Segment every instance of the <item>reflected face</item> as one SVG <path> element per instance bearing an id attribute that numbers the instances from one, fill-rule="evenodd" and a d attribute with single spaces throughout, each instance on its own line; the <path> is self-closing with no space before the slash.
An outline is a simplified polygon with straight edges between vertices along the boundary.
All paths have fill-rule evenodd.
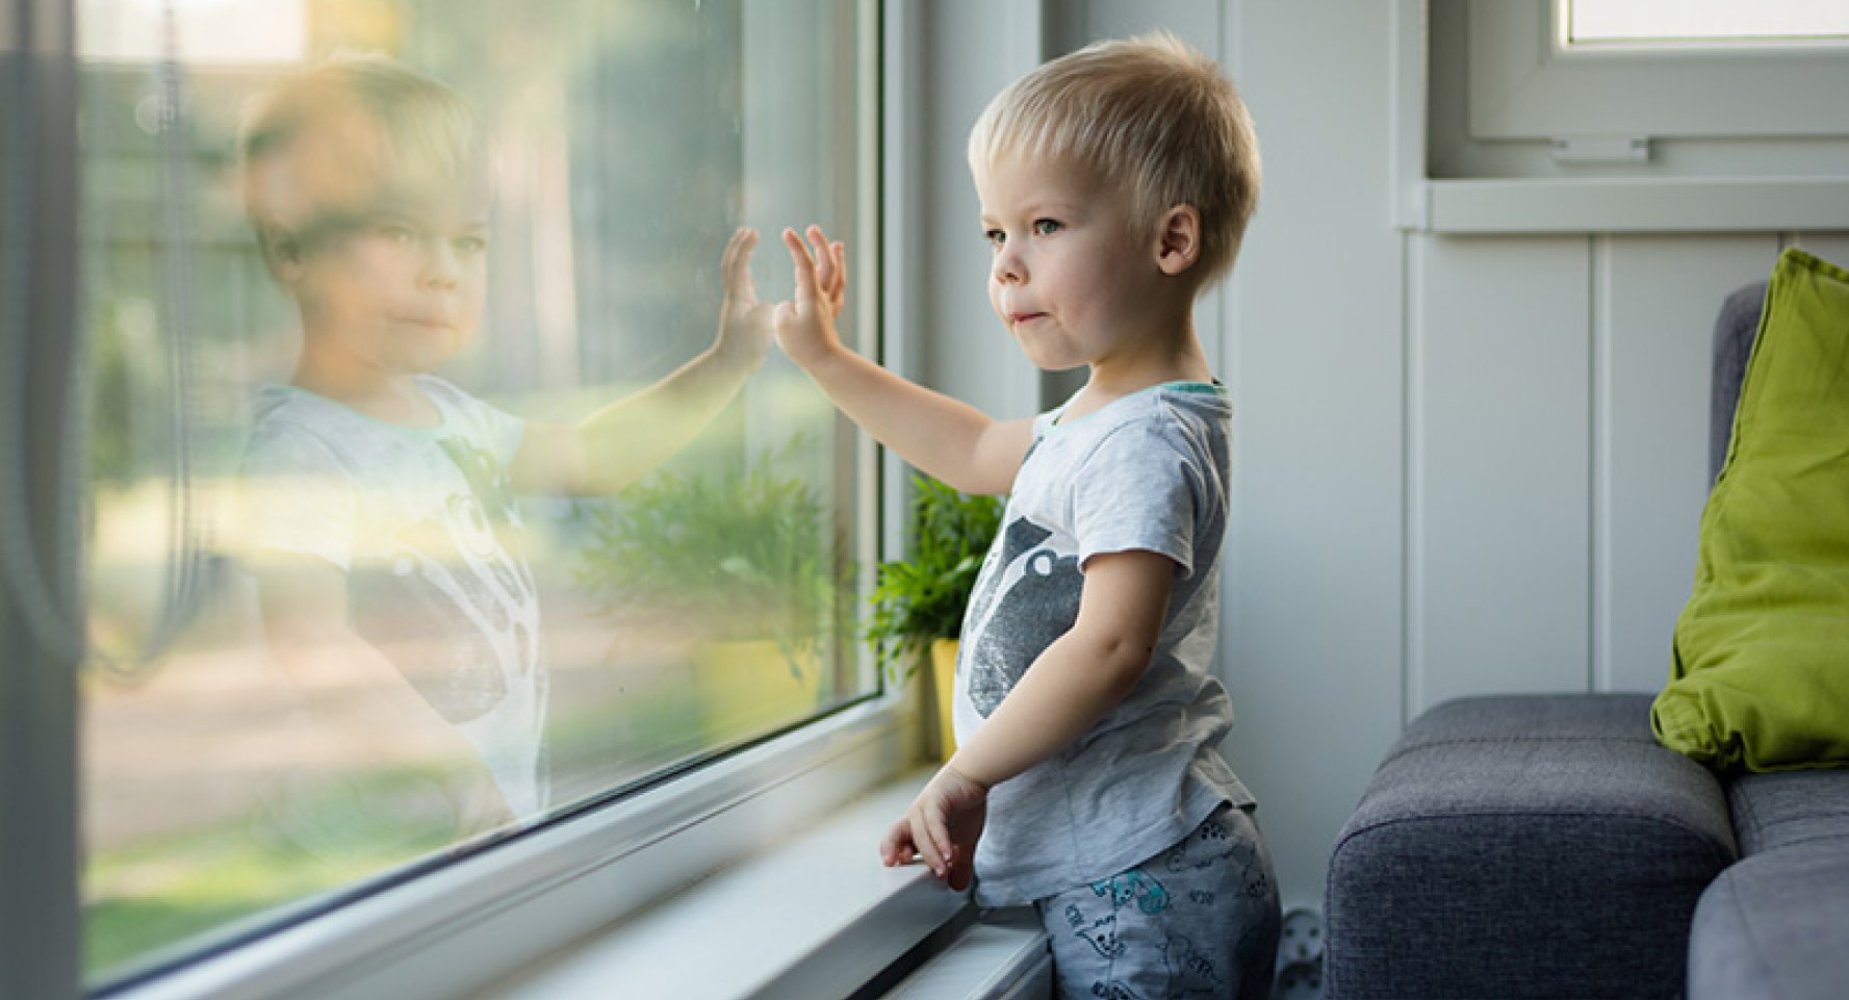
<path id="1" fill-rule="evenodd" d="M 479 329 L 485 305 L 488 227 L 485 202 L 456 196 L 431 202 L 397 197 L 328 223 L 303 239 L 288 282 L 302 308 L 305 326 L 304 350 L 339 355 L 339 360 L 395 375 L 429 372 L 459 352 Z"/>
<path id="2" fill-rule="evenodd" d="M 974 173 L 984 233 L 994 252 L 988 287 L 992 306 L 1034 365 L 1050 371 L 1109 361 L 1122 347 L 1132 344 L 1147 317 L 1139 315 L 1159 274 L 1148 235 L 1132 221 L 1123 201 L 1087 172 L 1062 162 L 1027 163 L 1011 158 L 987 165 Z"/>
<path id="3" fill-rule="evenodd" d="M 248 166 L 247 195 L 266 235 L 271 269 L 299 304 L 304 322 L 304 354 L 335 370 L 367 370 L 390 376 L 428 372 L 453 356 L 477 333 L 485 303 L 489 195 L 485 175 L 446 176 L 434 156 L 391 147 L 376 121 L 364 112 L 336 107 L 326 111 L 284 147 Z"/>

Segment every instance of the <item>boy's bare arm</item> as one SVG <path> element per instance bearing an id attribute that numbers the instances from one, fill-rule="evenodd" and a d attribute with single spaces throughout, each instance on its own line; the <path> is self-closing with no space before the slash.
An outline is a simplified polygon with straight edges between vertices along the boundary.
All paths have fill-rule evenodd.
<path id="1" fill-rule="evenodd" d="M 1074 627 L 1047 648 L 973 736 L 947 763 L 986 788 L 1007 780 L 1069 745 L 1126 696 L 1148 667 L 1161 630 L 1177 564 L 1167 557 L 1143 550 L 1096 555 L 1086 563 L 1080 608 Z"/>
<path id="2" fill-rule="evenodd" d="M 1032 420 L 997 421 L 967 404 L 904 379 L 844 346 L 836 330 L 836 320 L 843 304 L 846 271 L 843 245 L 829 242 L 818 226 L 806 230 L 813 252 L 793 230 L 783 232 L 795 268 L 795 300 L 778 305 L 775 318 L 776 339 L 787 355 L 806 371 L 841 410 L 861 428 L 916 467 L 964 492 L 993 495 L 1008 492 L 1031 440 Z"/>
<path id="3" fill-rule="evenodd" d="M 1017 775 L 1071 744 L 1125 697 L 1147 670 L 1164 621 L 1176 564 L 1167 557 L 1145 550 L 1096 555 L 1086 563 L 1080 608 L 1074 627 L 1045 649 L 988 719 L 939 771 L 881 843 L 881 856 L 887 865 L 905 863 L 915 850 L 953 889 L 968 886 L 975 847 L 985 817 L 987 789 Z"/>
<path id="4" fill-rule="evenodd" d="M 717 336 L 705 351 L 649 387 L 600 408 L 576 425 L 531 421 L 509 472 L 517 491 L 582 495 L 613 493 L 641 478 L 693 441 L 722 410 L 768 354 L 771 335 L 771 307 L 758 301 L 748 268 L 757 237 L 755 231 L 741 228 L 732 235 L 721 262 L 725 293 Z"/>

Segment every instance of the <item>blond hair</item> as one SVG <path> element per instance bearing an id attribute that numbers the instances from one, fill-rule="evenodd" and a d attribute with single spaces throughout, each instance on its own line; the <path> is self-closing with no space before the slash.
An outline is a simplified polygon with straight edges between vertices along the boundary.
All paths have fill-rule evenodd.
<path id="1" fill-rule="evenodd" d="M 238 150 L 245 212 L 268 259 L 279 236 L 293 237 L 378 196 L 389 181 L 412 187 L 459 184 L 480 175 L 484 158 L 480 134 L 474 114 L 459 94 L 440 82 L 384 55 L 341 53 L 312 68 L 279 81 L 247 103 L 239 135 Z"/>
<path id="2" fill-rule="evenodd" d="M 974 172 L 1012 157 L 1032 162 L 1058 159 L 1090 169 L 1109 185 L 1127 192 L 1134 217 L 1153 227 L 1175 204 L 1193 205 L 1201 218 L 1201 251 L 1196 265 L 1203 288 L 1229 271 L 1257 202 L 1261 179 L 1260 158 L 1250 115 L 1233 85 L 1213 61 L 1167 32 L 1159 32 L 1126 39 L 1101 41 L 1041 65 L 1000 92 L 987 107 L 970 133 L 968 157 Z"/>

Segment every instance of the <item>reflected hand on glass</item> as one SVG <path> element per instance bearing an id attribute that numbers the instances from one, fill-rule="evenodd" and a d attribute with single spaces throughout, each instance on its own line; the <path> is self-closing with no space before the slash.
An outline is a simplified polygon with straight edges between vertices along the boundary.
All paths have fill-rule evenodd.
<path id="1" fill-rule="evenodd" d="M 721 267 L 724 292 L 716 348 L 723 353 L 734 353 L 747 359 L 752 368 L 768 353 L 772 336 L 772 306 L 758 299 L 750 271 L 751 256 L 758 240 L 757 231 L 742 226 L 734 232 L 724 250 Z"/>

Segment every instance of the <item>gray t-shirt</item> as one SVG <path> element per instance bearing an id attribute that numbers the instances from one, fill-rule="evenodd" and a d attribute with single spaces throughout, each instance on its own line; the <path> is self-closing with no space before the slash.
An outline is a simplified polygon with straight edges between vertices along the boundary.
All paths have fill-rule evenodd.
<path id="1" fill-rule="evenodd" d="M 978 902 L 989 906 L 1021 904 L 1116 874 L 1181 840 L 1223 801 L 1242 807 L 1254 801 L 1216 749 L 1233 722 L 1229 695 L 1211 672 L 1218 613 L 1218 562 L 1228 512 L 1230 402 L 1217 384 L 1169 383 L 1126 396 L 1083 418 L 1061 423 L 1064 406 L 1039 416 L 996 540 L 988 552 L 965 616 L 953 716 L 960 742 L 973 735 L 1044 649 L 1076 623 L 1085 562 L 1096 554 L 1140 550 L 1166 555 L 1178 565 L 1165 623 L 1148 669 L 1126 697 L 1072 745 L 990 791 L 988 821 L 975 858 Z"/>
<path id="2" fill-rule="evenodd" d="M 345 571 L 352 628 L 396 665 L 410 683 L 478 752 L 516 816 L 528 818 L 547 806 L 546 776 L 542 752 L 548 681 L 542 655 L 539 601 L 507 472 L 525 432 L 525 423 L 434 376 L 421 375 L 414 382 L 442 415 L 441 426 L 423 430 L 381 422 L 317 394 L 289 386 L 267 385 L 259 393 L 256 425 L 244 458 L 245 486 L 253 508 L 252 559 L 262 560 L 266 552 L 318 557 Z"/>

